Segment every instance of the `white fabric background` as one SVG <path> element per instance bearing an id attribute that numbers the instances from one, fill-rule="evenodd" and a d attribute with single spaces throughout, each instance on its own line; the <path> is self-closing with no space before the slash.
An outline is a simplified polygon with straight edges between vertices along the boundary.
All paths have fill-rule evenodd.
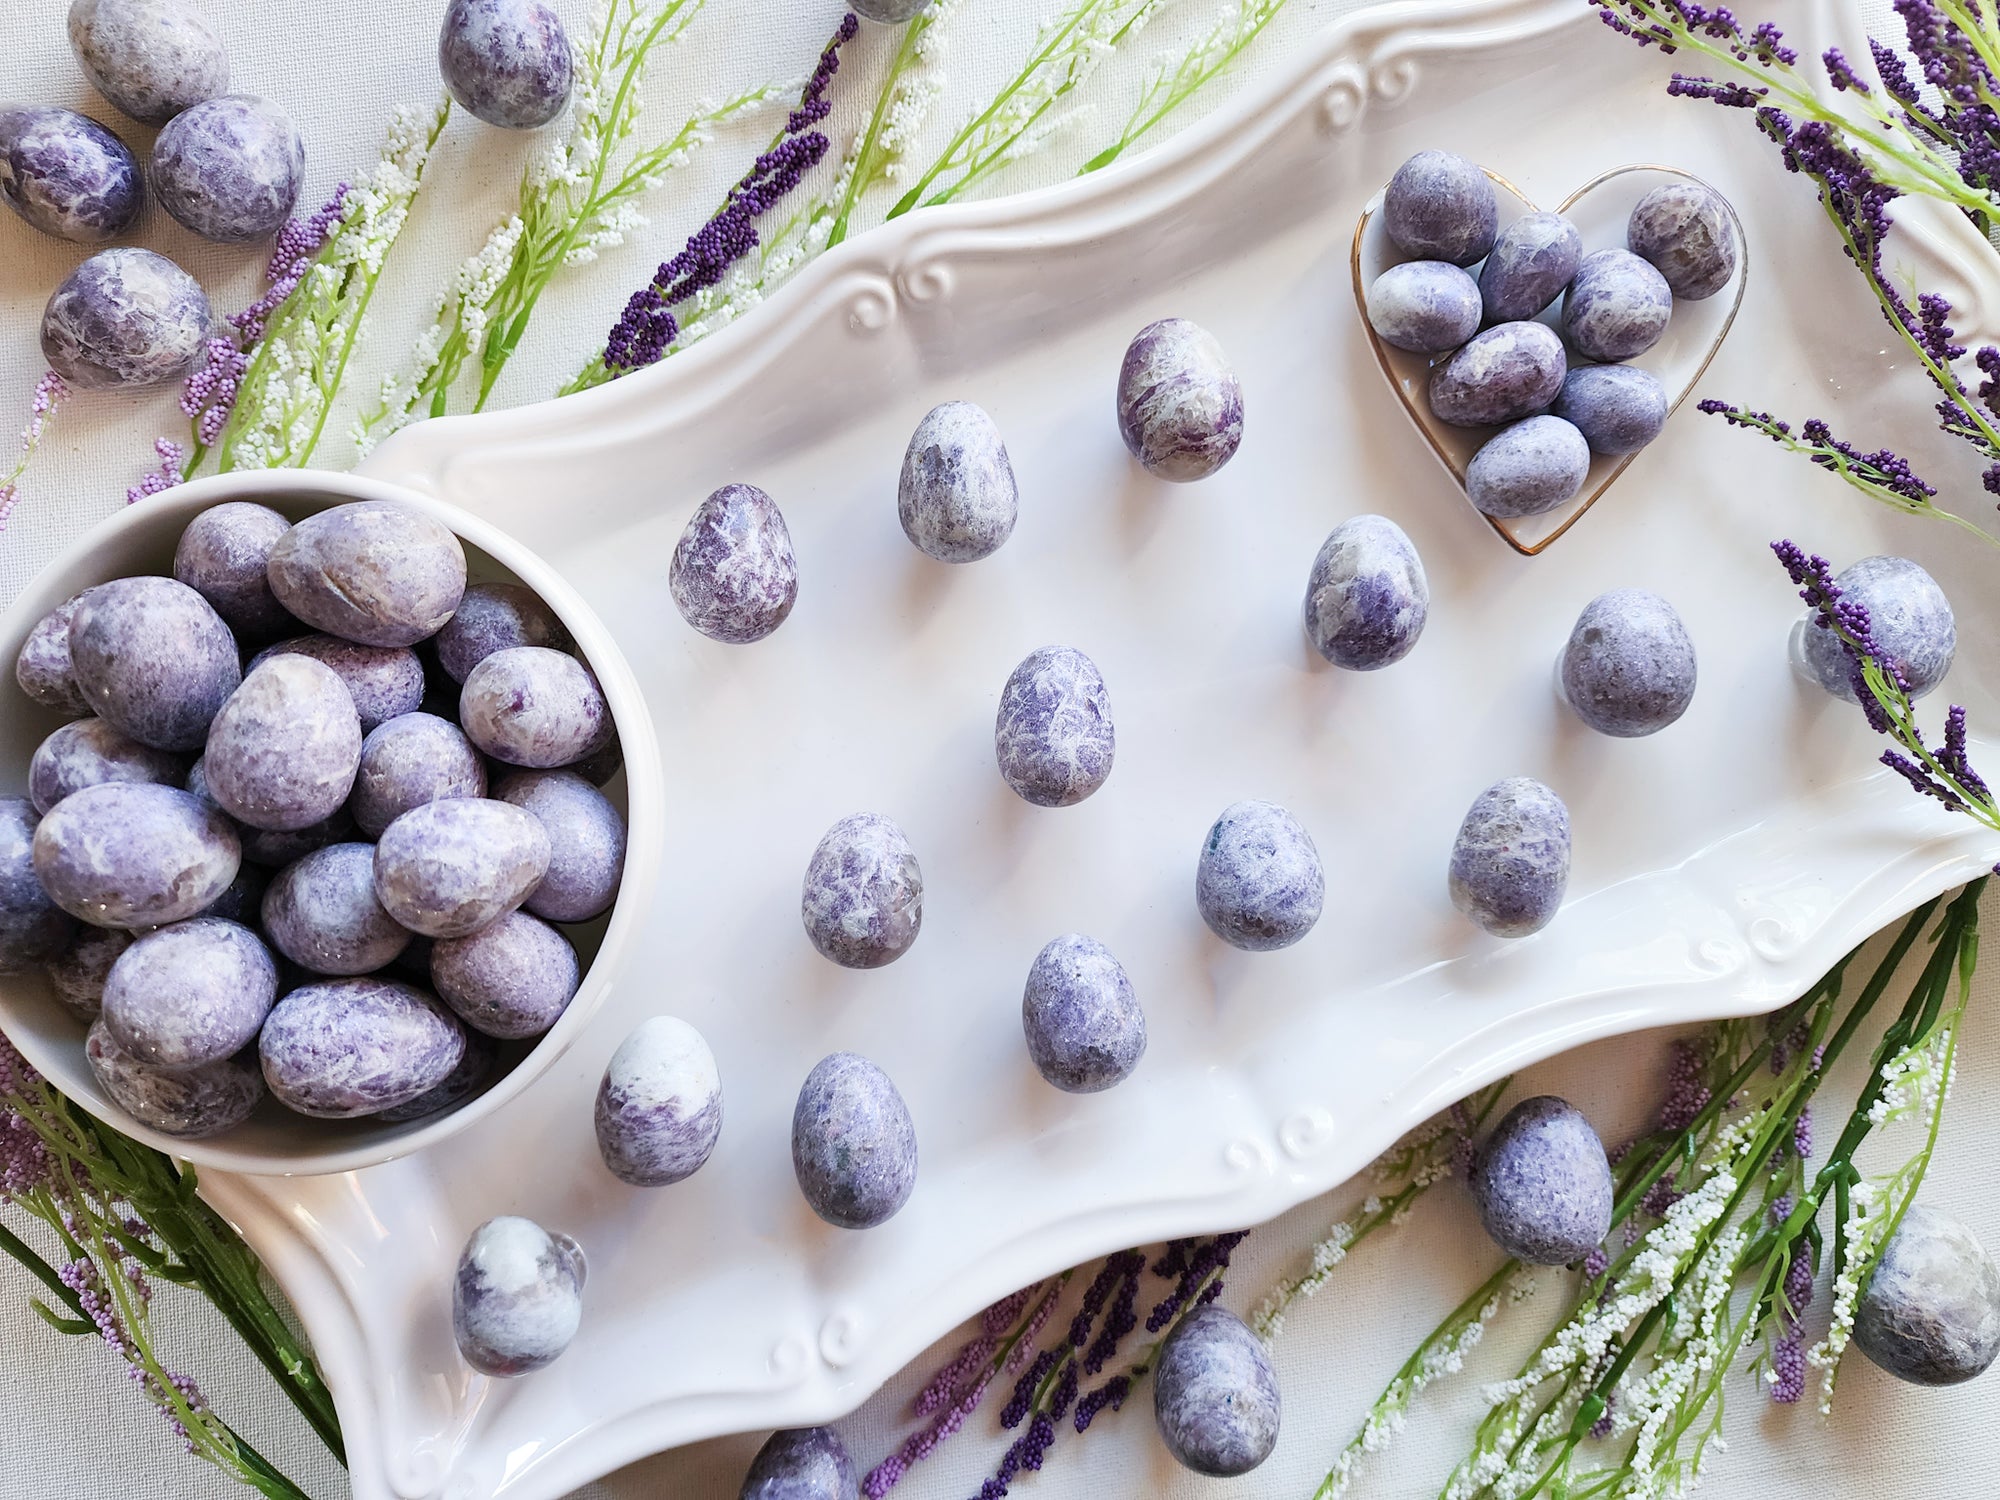
<path id="1" fill-rule="evenodd" d="M 1287 1422 L 1276 1455 L 1253 1475 L 1226 1485 L 1176 1470 L 1153 1438 L 1147 1397 L 1080 1438 L 1065 1428 L 1043 1474 L 1021 1480 L 1017 1495 L 1305 1497 L 1408 1348 L 1496 1259 L 1456 1186 L 1434 1192 L 1400 1233 L 1362 1247 L 1320 1299 L 1293 1317 L 1277 1350 Z M 1832 1425 L 1805 1409 L 1774 1413 L 1745 1381 L 1733 1392 L 1732 1448 L 1715 1459 L 1707 1492 L 1723 1498 L 1989 1495 L 2000 1450 L 2000 1377 L 1931 1394 L 1898 1385 L 1854 1360 Z M 189 1500 L 228 1492 L 228 1482 L 184 1457 L 97 1344 L 56 1336 L 27 1311 L 27 1279 L 6 1262 L 0 1285 L 0 1500 L 117 1494 L 129 1500 Z M 443 0 L 200 0 L 230 44 L 236 88 L 277 98 L 296 115 L 308 143 L 311 202 L 371 162 L 392 105 L 435 98 L 435 25 Z M 152 466 L 151 438 L 185 432 L 170 393 L 81 399 L 61 414 L 0 545 L 0 598 L 10 597 L 70 534 L 122 506 L 124 489 Z M 530 143 L 458 118 L 449 130 L 418 214 L 382 283 L 356 396 L 412 345 L 452 270 L 505 212 Z M 726 134 L 650 199 L 653 227 L 554 290 L 498 392 L 500 405 L 546 398 L 596 346 L 627 293 L 697 225 L 771 128 L 760 119 Z M 696 99 L 806 72 L 840 14 L 839 0 L 710 0 L 708 11 L 654 69 L 647 119 L 664 133 Z M 165 1289 L 158 1318 L 166 1343 L 224 1414 L 318 1498 L 345 1495 L 341 1476 L 212 1314 Z M 1985 971 L 1961 1061 L 1958 1095 L 1928 1190 L 2000 1250 L 2000 1198 L 1990 1170 L 2000 1143 L 2000 963 Z M 1469 1433 L 1477 1381 L 1503 1374 L 1556 1313 L 1554 1278 L 1547 1293 L 1494 1333 L 1466 1381 L 1424 1406 L 1399 1448 L 1367 1472 L 1353 1493 L 1374 1500 L 1432 1495 Z M 43 299 L 82 252 L 41 238 L 0 212 L 0 464 L 11 462 L 11 432 L 41 367 L 33 337 Z M 1173 0 L 1150 29 L 1086 88 L 1095 107 L 1049 149 L 991 185 L 999 192 L 1060 180 L 1116 129 L 1154 54 L 1209 23 L 1216 0 Z M 1667 1037 L 1656 1032 L 1590 1047 L 1530 1073 L 1522 1086 L 1573 1097 L 1612 1140 L 1632 1130 L 1655 1104 Z M 1014 67 L 1053 0 L 960 0 L 943 38 L 945 93 L 929 121 L 933 139 Z M 82 80 L 63 39 L 67 0 L 9 0 L 0 16 L 0 100 L 63 103 L 115 120 Z M 666 1453 L 589 1488 L 591 1500 L 726 1500 L 762 1434 Z M 1367 1189 L 1355 1183 L 1257 1232 L 1239 1254 L 1226 1301 L 1243 1310 Z M 897 1493 L 941 1500 L 972 1494 L 1004 1448 L 993 1403 Z M 202 245 L 156 212 L 143 239 L 194 270 L 224 310 L 250 300 L 262 268 L 259 254 Z M 871 1464 L 902 1438 L 907 1399 L 956 1341 L 956 1334 L 840 1426 L 860 1464 Z M 1353 4 L 1348 0 L 1292 0 L 1231 77 L 1186 112 L 1192 119 Z M 834 121 L 838 148 L 895 39 L 873 30 L 850 47 L 836 95 L 848 109 Z M 556 0 L 580 32 L 589 0 Z M 343 466 L 352 456 L 337 435 L 319 461 Z M 141 150 L 149 136 L 121 121 L 117 127 Z M 1888 6 L 1866 0 L 1878 31 Z"/>

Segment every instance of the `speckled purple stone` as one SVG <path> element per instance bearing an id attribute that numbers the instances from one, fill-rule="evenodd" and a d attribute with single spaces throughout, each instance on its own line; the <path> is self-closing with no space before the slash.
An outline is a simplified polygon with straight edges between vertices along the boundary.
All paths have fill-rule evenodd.
<path id="1" fill-rule="evenodd" d="M 506 803 L 490 800 L 453 799 L 425 804 L 398 817 L 382 834 L 375 853 L 376 891 L 386 910 L 405 927 L 429 937 L 443 939 L 468 936 L 519 907 L 543 877 L 551 857 L 550 837 L 532 814 Z"/>
<path id="2" fill-rule="evenodd" d="M 223 43 L 198 9 L 182 0 L 72 0 L 67 23 L 69 42 L 90 82 L 118 109 L 142 123 L 161 125 L 194 104 L 221 94 L 228 85 L 229 65 Z"/>
<path id="3" fill-rule="evenodd" d="M 1651 372 L 1627 365 L 1586 365 L 1569 370 L 1551 413 L 1577 426 L 1593 453 L 1619 456 L 1640 450 L 1660 433 L 1670 412 L 1664 385 Z"/>
<path id="4" fill-rule="evenodd" d="M 1108 1089 L 1130 1075 L 1145 1053 L 1147 1035 L 1144 1015 L 1125 969 L 1102 943 L 1081 933 L 1071 933 L 1054 939 L 1041 950 L 1030 969 L 1024 990 L 1022 1018 L 1029 1055 L 1045 1080 L 1068 1093 L 1093 1093 Z"/>
<path id="5" fill-rule="evenodd" d="M 436 635 L 437 662 L 454 682 L 461 684 L 479 662 L 496 651 L 519 646 L 543 646 L 568 652 L 573 644 L 568 632 L 556 615 L 533 591 L 517 583 L 475 583 L 466 588 L 456 611 Z"/>
<path id="6" fill-rule="evenodd" d="M 37 875 L 34 856 L 39 815 L 26 799 L 0 796 L 0 974 L 20 973 L 62 952 L 76 928 L 71 916 L 54 902 Z"/>
<path id="7" fill-rule="evenodd" d="M 789 531 L 775 502 L 761 488 L 737 482 L 716 490 L 697 508 L 681 534 L 670 563 L 668 588 L 683 618 L 703 635 L 728 644 L 744 644 L 763 639 L 784 622 L 794 605 L 797 592 L 797 568 Z"/>
<path id="8" fill-rule="evenodd" d="M 45 234 L 74 243 L 99 244 L 116 237 L 133 223 L 144 204 L 144 184 L 138 163 L 121 139 L 99 123 L 72 110 L 49 107 L 0 109 L 0 194 L 30 226 Z"/>
<path id="9" fill-rule="evenodd" d="M 1149 324 L 1134 337 L 1124 355 L 1117 387 L 1117 413 L 1120 432 L 1129 451 L 1152 474 L 1172 482 L 1192 482 L 1214 473 L 1231 459 L 1240 443 L 1244 424 L 1243 390 L 1218 341 L 1204 329 L 1186 319 L 1168 318 Z"/>
<path id="10" fill-rule="evenodd" d="M 221 918 L 254 926 L 261 921 L 261 903 L 271 878 L 268 870 L 250 861 L 247 852 L 236 875 L 220 895 L 200 912 L 200 916 Z"/>
<path id="11" fill-rule="evenodd" d="M 1270 1455 L 1280 1433 L 1281 1403 L 1275 1370 L 1263 1343 L 1236 1314 L 1212 1303 L 1184 1315 L 1161 1349 L 1155 1374 L 1155 1412 L 1158 1431 L 1172 1456 L 1190 1470 L 1206 1476 L 1231 1477 L 1252 1471 Z"/>
<path id="12" fill-rule="evenodd" d="M 1593 361 L 1612 362 L 1630 358 L 1653 346 L 1665 331 L 1672 313 L 1672 293 L 1664 277 L 1653 266 L 1628 250 L 1604 249 L 1586 255 L 1564 299 L 1563 332 L 1578 351 Z"/>
<path id="13" fill-rule="evenodd" d="M 1627 223 L 1627 248 L 1653 265 L 1662 275 L 1676 297 L 1700 301 L 1719 292 L 1733 277 L 1740 254 L 1733 219 L 1723 198 L 1696 182 L 1662 185 L 1648 192 L 1634 208 Z"/>
<path id="14" fill-rule="evenodd" d="M 162 128 L 153 150 L 148 175 L 161 204 L 174 219 L 201 237 L 223 244 L 248 244 L 271 237 L 291 215 L 303 181 L 305 146 L 289 115 L 273 102 L 247 95 L 233 93 L 191 106 Z"/>
<path id="15" fill-rule="evenodd" d="M 1618 589 L 1600 595 L 1584 608 L 1571 632 L 1560 662 L 1560 680 L 1565 701 L 1586 725 L 1608 736 L 1628 738 L 1652 734 L 1678 720 L 1693 698 L 1697 677 L 1696 653 L 1679 615 L 1664 598 L 1643 589 Z"/>
<path id="16" fill-rule="evenodd" d="M 243 828 L 240 832 L 244 859 L 269 869 L 280 869 L 315 851 L 351 839 L 355 827 L 348 811 L 344 806 L 326 819 L 297 830 L 262 830 Z"/>
<path id="17" fill-rule="evenodd" d="M 888 1075 L 874 1063 L 856 1054 L 841 1052 L 825 1057 L 811 1070 L 799 1094 L 792 1123 L 792 1151 L 795 1174 L 807 1202 L 822 1219 L 841 1228 L 867 1229 L 885 1222 L 902 1208 L 915 1186 L 919 1155 L 914 1126 L 903 1098 Z"/>
<path id="18" fill-rule="evenodd" d="M 1302 614 L 1307 637 L 1325 660 L 1346 670 L 1374 671 L 1399 661 L 1413 649 L 1428 619 L 1428 581 L 1416 549 L 1402 529 L 1383 516 L 1361 515 L 1340 523 L 1329 535 L 1313 561 Z"/>
<path id="19" fill-rule="evenodd" d="M 839 820 L 820 841 L 809 863 L 802 886 L 802 922 L 816 950 L 843 967 L 865 969 L 881 967 L 900 957 L 916 941 L 922 921 L 923 880 L 915 854 L 904 832 L 894 821 L 880 814 L 860 813 Z"/>
<path id="20" fill-rule="evenodd" d="M 337 843 L 313 852 L 283 869 L 269 885 L 261 905 L 261 920 L 268 939 L 284 956 L 317 975 L 352 976 L 372 973 L 392 963 L 408 944 L 412 935 L 389 916 L 374 895 L 374 847 L 364 843 Z"/>
<path id="21" fill-rule="evenodd" d="M 437 940 L 433 946 L 430 971 L 435 992 L 471 1027 L 497 1039 L 516 1040 L 539 1036 L 555 1025 L 577 990 L 580 970 L 576 951 L 559 929 L 519 910 L 506 913 L 468 937 Z"/>
<path id="22" fill-rule="evenodd" d="M 1479 284 L 1486 321 L 1494 324 L 1532 319 L 1553 303 L 1575 276 L 1583 256 L 1582 239 L 1575 225 L 1558 213 L 1539 212 L 1522 216 L 1500 232 L 1480 271 Z"/>
<path id="23" fill-rule="evenodd" d="M 1494 784 L 1476 798 L 1461 825 L 1451 853 L 1448 884 L 1453 904 L 1484 931 L 1506 939 L 1526 936 L 1546 926 L 1559 910 L 1569 874 L 1571 843 L 1569 817 L 1564 803 L 1550 788 L 1531 778 L 1515 777 Z"/>
<path id="24" fill-rule="evenodd" d="M 90 589 L 81 599 L 72 619 L 68 642 L 72 671 L 84 699 L 97 714 L 134 740 L 163 750 L 190 751 L 201 747 L 220 708 L 237 688 L 241 678 L 236 642 L 223 621 L 200 594 L 170 578 L 144 576 L 115 580 Z"/>
<path id="25" fill-rule="evenodd" d="M 458 102 L 480 120 L 508 129 L 536 129 L 551 122 L 564 110 L 572 90 L 574 68 L 570 45 L 560 15 L 540 0 L 450 0 L 440 33 L 439 62 L 447 87 Z"/>
<path id="26" fill-rule="evenodd" d="M 1483 313 L 1479 287 L 1465 270 L 1446 261 L 1418 260 L 1392 266 L 1371 282 L 1366 295 L 1366 313 L 1371 327 L 1382 340 L 1395 348 L 1418 353 L 1440 353 L 1458 347 L 1478 331 Z"/>
<path id="27" fill-rule="evenodd" d="M 1115 735 L 1108 695 L 1101 673 L 1087 655 L 1073 647 L 1053 646 L 1035 649 L 1011 673 L 1002 690 L 995 726 L 996 759 L 1003 779 L 1021 799 L 1040 807 L 1065 807 L 1081 802 L 1102 786 L 1114 767 Z"/>
<path id="28" fill-rule="evenodd" d="M 1554 1096 L 1537 1096 L 1514 1105 L 1479 1150 L 1468 1182 L 1485 1229 L 1507 1254 L 1532 1264 L 1561 1265 L 1577 1261 L 1599 1246 L 1611 1227 L 1614 1185 L 1603 1144 L 1587 1119 L 1569 1103 Z"/>
<path id="29" fill-rule="evenodd" d="M 434 997 L 412 985 L 371 977 L 328 980 L 294 989 L 274 1006 L 259 1037 L 259 1054 L 266 1083 L 278 1100 L 299 1113 L 322 1118 L 346 1118 L 370 1114 L 410 1101 L 444 1081 L 458 1064 L 465 1046 L 463 1027 Z"/>
<path id="30" fill-rule="evenodd" d="M 69 632 L 73 617 L 83 597 L 81 593 L 62 603 L 36 623 L 22 644 L 15 663 L 15 679 L 22 690 L 36 704 L 74 717 L 91 712 L 90 705 L 74 677 L 69 650 Z"/>
<path id="31" fill-rule="evenodd" d="M 1290 946 L 1306 936 L 1321 915 L 1325 890 L 1324 868 L 1310 835 L 1287 810 L 1271 802 L 1250 800 L 1232 804 L 1218 817 L 1205 838 L 1197 870 L 1196 901 L 1204 921 L 1220 939 L 1247 951 L 1270 951 Z"/>
<path id="32" fill-rule="evenodd" d="M 849 6 L 862 18 L 884 25 L 902 25 L 913 19 L 926 8 L 931 0 L 857 0 Z"/>
<path id="33" fill-rule="evenodd" d="M 742 1484 L 738 1500 L 857 1500 L 859 1492 L 856 1470 L 840 1435 L 831 1427 L 775 1430 L 756 1454 Z"/>
<path id="34" fill-rule="evenodd" d="M 353 701 L 339 676 L 322 662 L 305 655 L 281 653 L 255 666 L 216 716 L 202 760 L 206 790 L 226 813 L 250 827 L 276 831 L 299 830 L 326 819 L 344 804 L 353 786 L 363 740 Z"/>
<path id="35" fill-rule="evenodd" d="M 92 1025 L 85 1040 L 85 1056 L 95 1078 L 111 1101 L 141 1123 L 168 1136 L 184 1139 L 202 1139 L 222 1134 L 245 1121 L 265 1096 L 264 1082 L 255 1068 L 236 1058 L 226 1058 L 188 1070 L 172 1071 L 149 1066 L 124 1051 L 100 1020 Z"/>
<path id="36" fill-rule="evenodd" d="M 692 1026 L 674 1017 L 658 1016 L 641 1023 L 620 1044 L 610 1059 L 597 1092 L 594 1114 L 596 1140 L 605 1165 L 621 1182 L 640 1187 L 665 1186 L 685 1179 L 706 1163 L 719 1137 L 723 1120 L 723 1095 L 717 1064 L 706 1042 Z"/>
<path id="37" fill-rule="evenodd" d="M 462 543 L 446 526 L 421 512 L 393 502 L 365 501 L 338 505 L 296 523 L 273 547 L 266 572 L 274 595 L 290 613 L 321 631 L 368 646 L 409 646 L 438 632 L 457 607 L 464 592 L 466 567 Z"/>
<path id="38" fill-rule="evenodd" d="M 376 1118 L 388 1123 L 404 1123 L 427 1118 L 454 1109 L 479 1094 L 492 1074 L 497 1061 L 493 1044 L 476 1033 L 467 1031 L 465 1051 L 459 1063 L 443 1081 L 410 1101 L 377 1112 Z"/>
<path id="39" fill-rule="evenodd" d="M 349 807 L 357 826 L 370 837 L 377 837 L 401 814 L 430 802 L 452 798 L 482 798 L 488 793 L 485 763 L 455 724 L 427 713 L 403 713 L 371 729 L 364 740 Z"/>
<path id="40" fill-rule="evenodd" d="M 1575 497 L 1588 475 L 1591 459 L 1589 446 L 1579 429 L 1562 418 L 1546 414 L 1526 418 L 1502 429 L 1477 450 L 1467 467 L 1465 481 L 1468 497 L 1480 512 L 1498 518 L 1518 518 L 1542 514 Z"/>
<path id="41" fill-rule="evenodd" d="M 425 688 L 424 668 L 416 653 L 408 648 L 367 646 L 320 633 L 282 641 L 259 652 L 247 665 L 250 671 L 278 654 L 308 656 L 332 669 L 347 689 L 364 735 L 388 720 L 414 712 L 423 699 Z"/>
<path id="42" fill-rule="evenodd" d="M 134 940 L 134 934 L 123 930 L 82 927 L 67 948 L 47 962 L 45 969 L 55 998 L 70 1015 L 87 1024 L 95 1020 L 101 1012 L 104 987 L 111 967 Z"/>
<path id="43" fill-rule="evenodd" d="M 481 1375 L 516 1377 L 549 1365 L 568 1347 L 580 1323 L 585 1267 L 579 1247 L 565 1235 L 552 1235 L 529 1219 L 505 1215 L 485 1222 L 470 1237 L 456 1267 L 453 1288 L 453 1331 L 462 1359 Z"/>
<path id="44" fill-rule="evenodd" d="M 512 765 L 543 769 L 570 765 L 600 750 L 612 731 L 611 713 L 595 678 L 578 659 L 547 647 L 518 647 L 492 653 L 480 662 L 467 677 L 460 694 L 459 720 L 470 741 L 486 754 Z"/>
<path id="45" fill-rule="evenodd" d="M 1486 426 L 1511 422 L 1545 409 L 1558 396 L 1567 366 L 1561 338 L 1549 326 L 1531 321 L 1501 324 L 1477 334 L 1446 362 L 1434 369 L 1428 389 L 1429 406 L 1437 419 L 1456 426 Z"/>
<path id="46" fill-rule="evenodd" d="M 181 379 L 193 368 L 211 331 L 213 316 L 206 294 L 195 280 L 166 257 L 134 246 L 102 250 L 76 268 L 57 288 L 45 306 L 40 333 L 41 349 L 51 368 L 75 389 L 151 386 Z"/>
<path id="47" fill-rule="evenodd" d="M 172 1070 L 203 1066 L 234 1055 L 255 1038 L 276 997 L 277 973 L 273 957 L 250 928 L 224 919 L 201 917 L 163 927 L 138 937 L 112 965 L 101 1000 L 104 1026 L 127 1054 L 151 1066 Z"/>
<path id="48" fill-rule="evenodd" d="M 1855 1310 L 1852 1340 L 1873 1363 L 1899 1379 L 1926 1387 L 1959 1384 L 1983 1373 L 2000 1353 L 2000 1268 L 1965 1224 L 1932 1207 L 1912 1204 L 1884 1248 Z"/>
<path id="49" fill-rule="evenodd" d="M 135 929 L 154 927 L 196 915 L 214 902 L 233 880 L 242 857 L 237 837 L 226 815 L 187 792 L 154 784 L 113 782 L 88 787 L 67 798 L 42 819 L 34 834 L 34 871 L 51 898 L 70 913 L 94 925 Z"/>
<path id="50" fill-rule="evenodd" d="M 1921 698 L 1940 684 L 1955 658 L 1957 639 L 1953 610 L 1940 587 L 1918 563 L 1897 556 L 1875 556 L 1859 560 L 1835 576 L 1842 593 L 1867 608 L 1876 642 L 1901 668 L 1911 698 Z M 1828 692 L 1847 702 L 1857 702 L 1848 660 L 1832 631 L 1810 626 L 1800 634 L 1806 667 Z"/>
<path id="51" fill-rule="evenodd" d="M 1385 189 L 1382 211 L 1384 227 L 1392 243 L 1409 256 L 1469 266 L 1481 260 L 1494 245 L 1498 228 L 1498 203 L 1493 184 L 1480 167 L 1462 156 L 1441 150 L 1425 150 L 1404 161 Z"/>
<path id="52" fill-rule="evenodd" d="M 202 594 L 243 642 L 252 645 L 295 630 L 297 622 L 277 601 L 270 589 L 267 570 L 270 553 L 291 523 L 277 511 L 254 502 L 236 501 L 215 505 L 196 516 L 186 527 L 176 548 L 173 577 Z"/>
<path id="53" fill-rule="evenodd" d="M 45 814 L 66 796 L 84 787 L 112 781 L 143 782 L 179 786 L 186 773 L 186 762 L 182 756 L 143 745 L 118 731 L 102 719 L 85 718 L 61 726 L 42 742 L 31 759 L 29 773 L 30 797 L 38 811 Z"/>
<path id="54" fill-rule="evenodd" d="M 624 867 L 627 833 L 624 820 L 610 800 L 582 777 L 568 770 L 514 772 L 498 785 L 493 795 L 532 814 L 548 833 L 552 851 L 548 871 L 524 904 L 525 909 L 552 922 L 586 921 L 609 908 L 617 894 Z"/>
<path id="55" fill-rule="evenodd" d="M 918 423 L 906 449 L 898 485 L 898 518 L 907 537 L 921 551 L 939 561 L 956 564 L 980 560 L 998 550 L 1012 534 L 1018 515 L 1018 486 L 1004 442 L 989 414 L 973 402 L 954 400 L 933 407 Z"/>

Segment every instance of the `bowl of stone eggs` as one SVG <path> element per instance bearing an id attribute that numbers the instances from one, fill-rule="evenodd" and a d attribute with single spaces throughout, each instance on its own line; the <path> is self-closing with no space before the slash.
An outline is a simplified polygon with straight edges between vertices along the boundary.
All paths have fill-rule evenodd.
<path id="1" fill-rule="evenodd" d="M 343 475 L 256 473 L 201 479 L 134 506 L 82 538 L 0 616 L 6 710 L 0 717 L 0 1029 L 59 1090 L 116 1129 L 203 1166 L 262 1174 L 342 1172 L 405 1154 L 465 1128 L 529 1086 L 577 1037 L 606 997 L 643 915 L 661 851 L 662 793 L 652 728 L 627 662 L 585 602 L 536 556 L 473 516 L 400 487 Z"/>

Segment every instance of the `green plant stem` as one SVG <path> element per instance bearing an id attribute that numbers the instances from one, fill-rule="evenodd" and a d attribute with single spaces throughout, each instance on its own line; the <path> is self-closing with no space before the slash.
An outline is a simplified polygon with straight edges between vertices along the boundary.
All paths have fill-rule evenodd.
<path id="1" fill-rule="evenodd" d="M 876 150 L 889 113 L 896 99 L 899 83 L 932 19 L 932 11 L 928 7 L 903 28 L 903 34 L 886 78 L 880 88 L 845 188 L 835 213 L 826 248 L 830 249 L 843 241 L 847 234 L 851 217 L 860 197 L 872 184 L 877 169 Z"/>

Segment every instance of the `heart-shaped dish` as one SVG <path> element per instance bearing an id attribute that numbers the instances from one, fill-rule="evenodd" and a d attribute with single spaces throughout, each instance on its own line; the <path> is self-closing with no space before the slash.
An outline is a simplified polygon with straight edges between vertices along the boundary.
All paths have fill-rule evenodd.
<path id="1" fill-rule="evenodd" d="M 1357 225 L 1352 251 L 1353 289 L 1362 327 L 1384 375 L 1409 417 L 1463 490 L 1470 458 L 1496 429 L 1456 427 L 1436 419 L 1426 396 L 1432 368 L 1450 358 L 1450 352 L 1433 356 L 1396 349 L 1377 336 L 1366 317 L 1366 291 L 1378 275 L 1406 257 L 1392 245 L 1380 221 L 1382 191 L 1369 200 Z M 1694 301 L 1676 298 L 1667 330 L 1654 346 L 1627 363 L 1652 372 L 1666 387 L 1670 416 L 1688 396 L 1722 344 L 1736 316 L 1746 284 L 1749 254 L 1742 223 L 1731 207 L 1740 253 L 1731 281 L 1710 298 Z M 1639 199 L 1656 187 L 1675 182 L 1706 183 L 1679 169 L 1653 165 L 1628 165 L 1610 169 L 1577 188 L 1556 208 L 1578 227 L 1585 252 L 1625 246 L 1626 222 Z M 1551 545 L 1590 509 L 1639 454 L 1594 457 L 1582 487 L 1574 498 L 1543 514 L 1510 520 L 1480 515 L 1516 552 L 1533 557 Z M 1508 180 L 1487 168 L 1499 199 L 1501 227 L 1538 208 Z M 1537 319 L 1560 331 L 1561 297 Z"/>

